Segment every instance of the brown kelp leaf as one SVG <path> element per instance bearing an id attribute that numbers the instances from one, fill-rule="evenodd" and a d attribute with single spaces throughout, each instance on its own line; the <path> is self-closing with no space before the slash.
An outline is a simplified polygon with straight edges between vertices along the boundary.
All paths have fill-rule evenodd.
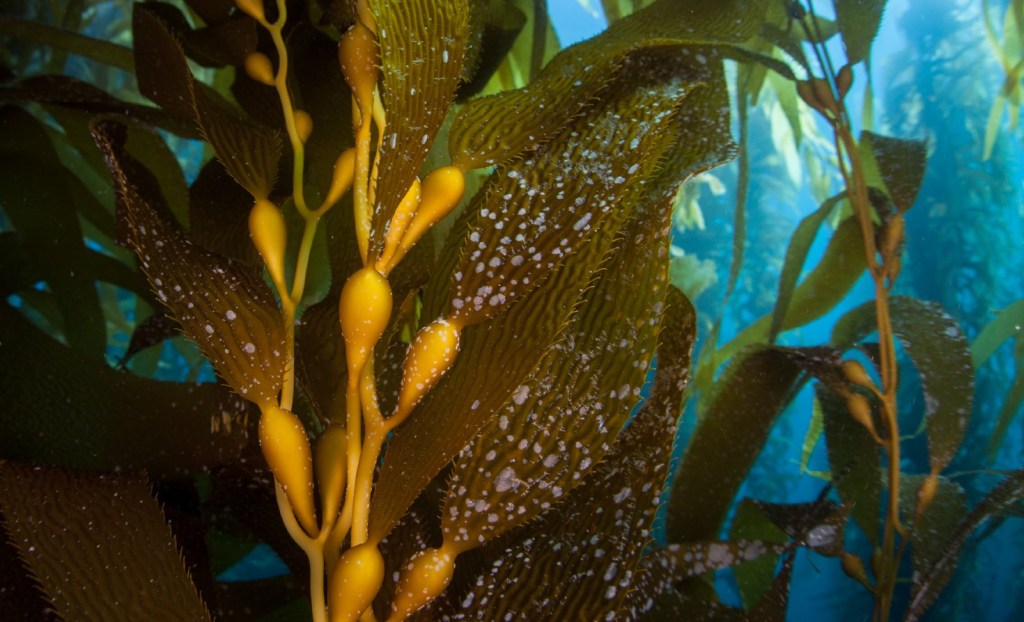
<path id="1" fill-rule="evenodd" d="M 860 527 L 872 543 L 876 543 L 879 535 L 879 514 L 881 506 L 881 465 L 880 448 L 865 428 L 851 417 L 844 399 L 834 392 L 818 384 L 816 394 L 822 408 L 827 452 L 832 480 L 841 500 L 850 508 L 851 517 Z"/>
<path id="2" fill-rule="evenodd" d="M 463 72 L 463 80 L 457 93 L 457 99 L 462 102 L 482 90 L 510 53 L 527 20 L 526 15 L 509 0 L 477 0 L 470 10 L 470 32 Z"/>
<path id="3" fill-rule="evenodd" d="M 940 554 L 931 560 L 927 566 L 914 573 L 912 578 L 911 599 L 904 620 L 908 622 L 919 620 L 935 601 L 951 578 L 959 560 L 962 548 L 970 535 L 991 518 L 1002 515 L 1024 498 L 1024 469 L 1010 472 L 1006 478 L 990 491 L 980 503 L 965 517 L 959 523 L 954 531 L 946 538 Z"/>
<path id="4" fill-rule="evenodd" d="M 157 312 L 137 324 L 131 336 L 129 344 L 124 354 L 118 364 L 119 367 L 124 368 L 134 355 L 147 348 L 162 343 L 178 334 L 178 325 L 173 318 L 162 312 Z"/>
<path id="5" fill-rule="evenodd" d="M 938 474 L 951 462 L 962 442 L 973 405 L 974 371 L 967 341 L 957 322 L 937 304 L 903 296 L 895 296 L 890 299 L 890 310 L 893 332 L 913 362 L 921 380 L 928 433 L 929 459 L 933 474 Z M 872 333 L 877 328 L 874 303 L 867 303 L 849 312 L 835 324 L 832 341 L 839 347 L 848 347 Z"/>
<path id="6" fill-rule="evenodd" d="M 620 244 L 606 260 L 606 267 L 560 336 L 559 342 L 543 360 L 531 379 L 516 390 L 495 419 L 491 419 L 472 444 L 462 451 L 451 472 L 442 517 L 446 540 L 474 545 L 523 524 L 561 500 L 603 458 L 637 402 L 653 353 L 666 293 L 668 240 L 670 233 L 671 208 L 666 204 L 642 211 L 623 230 L 623 240 L 635 240 L 635 244 Z M 630 289 L 631 296 L 617 295 Z"/>
<path id="7" fill-rule="evenodd" d="M 668 540 L 675 543 L 715 538 L 737 492 L 762 447 L 777 416 L 789 403 L 799 386 L 798 380 L 803 372 L 831 381 L 840 365 L 838 352 L 830 348 L 788 348 L 765 346 L 752 346 L 735 357 L 716 385 L 703 419 L 699 423 L 676 474 L 668 506 L 667 523 Z"/>
<path id="8" fill-rule="evenodd" d="M 674 191 L 685 177 L 723 162 L 729 155 L 728 116 L 721 114 L 724 95 L 719 65 L 707 83 L 713 86 L 690 95 L 675 118 L 678 143 L 664 158 L 664 176 L 654 185 L 635 184 L 622 199 L 621 213 L 605 219 L 601 235 L 592 235 L 588 243 L 566 257 L 559 267 L 523 302 L 483 326 L 468 327 L 463 334 L 459 358 L 446 379 L 427 395 L 408 422 L 398 429 L 386 455 L 371 511 L 371 532 L 385 534 L 424 485 L 468 443 L 529 378 L 569 318 L 581 295 L 612 244 L 615 230 L 646 192 L 655 204 L 661 192 Z M 441 305 L 432 292 L 440 280 L 435 277 L 426 296 L 425 309 Z M 441 265 L 455 265 L 452 257 L 462 244 L 446 244 L 447 258 L 442 254 Z M 460 219 L 452 231 L 467 233 L 472 214 Z M 469 207 L 482 209 L 483 200 L 474 200 Z M 673 65 L 658 62 L 660 57 L 651 57 L 654 65 Z M 692 135 L 708 139 L 688 139 Z"/>
<path id="9" fill-rule="evenodd" d="M 966 517 L 969 508 L 967 494 L 959 484 L 939 475 L 933 499 L 925 511 L 913 524 L 911 535 L 911 556 L 915 575 L 920 576 L 928 573 L 932 563 L 940 557 L 959 524 Z M 901 505 L 907 518 L 913 517 L 917 502 L 919 491 L 926 480 L 927 476 L 904 476 L 901 480 Z"/>
<path id="10" fill-rule="evenodd" d="M 376 19 L 380 51 L 383 89 L 382 98 L 387 120 L 379 155 L 379 170 L 383 172 L 376 194 L 370 242 L 371 258 L 377 257 L 383 248 L 388 223 L 418 173 L 454 99 L 461 77 L 468 34 L 468 8 L 466 0 L 372 0 L 371 9 Z"/>
<path id="11" fill-rule="evenodd" d="M 905 212 L 911 208 L 916 198 L 925 174 L 927 154 L 927 143 L 923 140 L 913 140 L 894 138 L 865 131 L 861 134 L 859 146 L 864 161 L 869 183 L 884 189 L 900 212 Z"/>
<path id="12" fill-rule="evenodd" d="M 533 290 L 568 257 L 595 235 L 612 235 L 617 229 L 614 223 L 606 230 L 602 223 L 607 216 L 621 222 L 623 211 L 618 207 L 631 185 L 651 175 L 665 146 L 666 130 L 690 86 L 684 82 L 669 82 L 665 76 L 654 76 L 649 80 L 633 82 L 629 91 L 609 95 L 609 99 L 582 116 L 562 135 L 535 156 L 498 169 L 493 182 L 487 186 L 484 203 L 469 226 L 469 234 L 462 247 L 460 261 L 452 277 L 450 317 L 466 319 L 466 323 L 476 323 L 497 315 Z M 634 72 L 644 72 L 643 58 L 629 64 Z M 621 118 L 641 117 L 643 122 L 621 123 Z"/>
<path id="13" fill-rule="evenodd" d="M 202 134 L 213 146 L 219 159 L 234 178 L 254 196 L 267 197 L 274 185 L 282 147 L 279 133 L 244 120 L 229 110 L 212 89 L 194 79 L 181 46 L 152 8 L 141 4 L 133 6 L 133 36 L 136 42 L 135 51 L 140 92 L 177 116 L 195 120 Z"/>
<path id="14" fill-rule="evenodd" d="M 5 461 L 0 467 L 0 504 L 8 530 L 21 555 L 60 614 L 67 620 L 211 620 L 210 616 L 190 580 L 160 506 L 152 496 L 145 478 L 135 476 L 98 475 L 84 472 L 28 466 Z"/>
<path id="15" fill-rule="evenodd" d="M 847 54 L 848 63 L 852 65 L 866 59 L 869 55 L 872 43 L 877 35 L 885 6 L 887 0 L 833 0 L 836 16 L 836 20 Z"/>
<path id="16" fill-rule="evenodd" d="M 497 620 L 512 612 L 523 619 L 580 619 L 599 620 L 614 616 L 633 603 L 625 597 L 631 590 L 650 532 L 666 476 L 695 330 L 695 315 L 685 298 L 674 289 L 660 350 L 653 394 L 622 433 L 612 451 L 563 502 L 520 535 L 478 580 L 453 619 Z"/>
<path id="17" fill-rule="evenodd" d="M 114 182 L 118 207 L 129 229 L 128 243 L 137 255 L 158 299 L 170 309 L 188 337 L 198 344 L 217 371 L 232 388 L 245 398 L 259 404 L 275 400 L 284 375 L 284 330 L 274 296 L 256 273 L 196 246 L 174 227 L 160 218 L 151 203 L 141 195 L 135 179 L 129 179 L 129 172 L 138 176 L 145 174 L 123 151 L 124 127 L 112 122 L 100 122 L 94 126 L 94 135 L 107 160 Z"/>
<path id="18" fill-rule="evenodd" d="M 258 252 L 249 235 L 248 218 L 253 205 L 253 200 L 250 194 L 236 182 L 219 162 L 211 160 L 201 170 L 189 188 L 188 199 L 189 225 L 189 239 L 201 248 L 260 270 L 263 264 Z"/>
<path id="19" fill-rule="evenodd" d="M 156 477 L 185 476 L 205 470 L 238 455 L 247 440 L 250 416 L 246 403 L 219 385 L 159 382 L 109 368 L 105 363 L 94 361 L 48 337 L 7 305 L 0 305 L 0 364 L 4 370 L 18 370 L 0 375 L 0 387 L 7 406 L 0 412 L 0 455 L 4 458 L 98 470 L 137 471 L 145 469 Z M 74 413 L 69 413 L 68 404 L 74 404 Z"/>
<path id="20" fill-rule="evenodd" d="M 564 50 L 550 62 L 532 83 L 521 89 L 478 99 L 464 106 L 453 121 L 449 141 L 453 164 L 466 169 L 506 162 L 545 143 L 566 126 L 570 120 L 595 101 L 602 88 L 620 72 L 629 53 L 645 48 L 669 45 L 692 45 L 741 42 L 757 34 L 765 1 L 750 2 L 702 0 L 688 3 L 684 11 L 672 0 L 661 0 L 617 22 L 599 36 Z M 708 53 L 694 48 L 692 53 L 696 60 Z"/>

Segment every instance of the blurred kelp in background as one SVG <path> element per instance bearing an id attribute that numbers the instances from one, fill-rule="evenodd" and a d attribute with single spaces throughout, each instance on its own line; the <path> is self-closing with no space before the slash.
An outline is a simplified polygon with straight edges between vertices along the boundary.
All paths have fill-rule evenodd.
<path id="1" fill-rule="evenodd" d="M 554 3 L 522 0 L 80 2 L 10 4 L 0 22 L 5 51 L 0 98 L 0 234 L 5 302 L 1 312 L 0 510 L 4 528 L 0 608 L 23 619 L 706 619 L 1013 618 L 1021 603 L 991 598 L 1022 571 L 1021 555 L 991 555 L 1017 539 L 1024 486 L 1019 412 L 1024 390 L 1020 258 L 1019 107 L 1023 2 L 946 1 L 928 10 L 894 1 L 608 0 L 580 4 L 608 21 L 606 31 L 562 51 Z"/>

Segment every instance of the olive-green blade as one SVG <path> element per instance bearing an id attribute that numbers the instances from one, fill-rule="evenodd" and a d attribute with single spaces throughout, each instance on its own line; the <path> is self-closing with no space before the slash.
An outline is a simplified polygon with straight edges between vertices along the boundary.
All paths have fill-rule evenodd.
<path id="1" fill-rule="evenodd" d="M 565 502 L 522 530 L 463 600 L 455 619 L 499 620 L 510 614 L 523 619 L 573 619 L 602 620 L 629 605 L 626 595 L 632 588 L 642 553 L 649 541 L 651 528 L 665 480 L 696 327 L 693 309 L 681 294 L 674 290 L 669 305 L 652 395 L 620 436 L 614 448 L 581 485 L 568 494 Z"/>
<path id="2" fill-rule="evenodd" d="M 376 19 L 381 62 L 382 98 L 387 124 L 381 140 L 378 169 L 381 173 L 376 193 L 370 244 L 372 260 L 381 252 L 391 218 L 418 173 L 455 97 L 461 78 L 469 27 L 467 0 L 373 0 L 371 9 Z"/>
<path id="3" fill-rule="evenodd" d="M 107 160 L 114 182 L 119 210 L 128 228 L 128 243 L 136 253 L 158 299 L 170 309 L 188 337 L 198 344 L 217 371 L 232 388 L 245 398 L 258 403 L 274 400 L 282 383 L 285 363 L 284 330 L 274 297 L 257 273 L 196 246 L 179 231 L 160 217 L 148 198 L 140 194 L 147 173 L 123 152 L 124 127 L 112 122 L 100 122 L 94 126 L 94 135 Z"/>
<path id="4" fill-rule="evenodd" d="M 466 169 L 506 162 L 545 143 L 562 130 L 585 108 L 599 100 L 602 87 L 624 74 L 623 65 L 631 53 L 646 48 L 689 45 L 697 61 L 708 52 L 697 49 L 698 45 L 737 44 L 755 35 L 760 27 L 766 1 L 704 0 L 687 2 L 685 8 L 674 0 L 660 0 L 650 6 L 616 22 L 599 36 L 564 50 L 549 63 L 535 81 L 521 89 L 475 100 L 461 109 L 453 122 L 449 137 L 449 145 L 453 163 Z"/>
<path id="5" fill-rule="evenodd" d="M 0 465 L 0 503 L 6 527 L 21 556 L 58 612 L 65 620 L 167 620 L 211 620 L 210 615 L 190 580 L 165 517 L 143 476 L 104 475 L 6 462 Z"/>

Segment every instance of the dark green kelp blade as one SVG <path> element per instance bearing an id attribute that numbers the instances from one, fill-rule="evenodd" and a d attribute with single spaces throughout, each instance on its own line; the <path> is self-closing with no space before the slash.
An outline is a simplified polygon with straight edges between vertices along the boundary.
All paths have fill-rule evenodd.
<path id="1" fill-rule="evenodd" d="M 0 389 L 7 405 L 0 414 L 0 458 L 107 471 L 147 471 L 157 477 L 177 477 L 195 474 L 237 456 L 246 442 L 254 419 L 245 402 L 219 385 L 162 382 L 115 370 L 53 340 L 5 304 L 0 306 L 0 368 L 19 372 L 0 374 Z"/>
<path id="2" fill-rule="evenodd" d="M 152 197 L 144 196 L 146 172 L 123 151 L 124 127 L 113 122 L 100 122 L 94 126 L 94 137 L 104 153 L 114 181 L 119 213 L 128 230 L 128 244 L 135 252 L 157 298 L 169 308 L 189 338 L 198 344 L 217 371 L 232 388 L 245 398 L 258 403 L 274 401 L 283 380 L 285 359 L 284 331 L 274 296 L 256 272 L 196 246 L 171 224 L 162 219 L 152 203 Z"/>
<path id="3" fill-rule="evenodd" d="M 127 620 L 211 620 L 210 615 L 190 580 L 166 520 L 145 479 L 139 476 L 103 475 L 62 469 L 35 467 L 7 462 L 0 464 L 0 508 L 13 541 L 18 547 L 20 556 L 62 617 L 67 620 Z"/>

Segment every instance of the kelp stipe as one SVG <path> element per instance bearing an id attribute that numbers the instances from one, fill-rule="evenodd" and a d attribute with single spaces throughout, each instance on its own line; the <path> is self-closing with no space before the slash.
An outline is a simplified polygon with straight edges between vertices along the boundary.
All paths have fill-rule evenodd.
<path id="1" fill-rule="evenodd" d="M 856 142 L 844 101 L 854 66 L 867 56 L 884 2 L 864 12 L 837 1 L 837 22 L 828 24 L 799 3 L 657 1 L 544 63 L 546 14 L 540 2 L 529 7 L 535 42 L 521 58 L 509 42 L 528 19 L 506 1 L 188 2 L 203 27 L 165 3 L 136 4 L 132 18 L 135 51 L 96 45 L 101 58 L 135 68 L 141 93 L 159 107 L 129 106 L 69 78 L 22 79 L 3 88 L 5 100 L 41 102 L 59 134 L 15 106 L 2 109 L 10 133 L 3 153 L 55 172 L 53 204 L 73 205 L 96 230 L 132 249 L 140 272 L 78 251 L 43 263 L 36 244 L 50 229 L 27 209 L 7 208 L 17 237 L 5 234 L 18 266 L 43 269 L 59 303 L 81 286 L 60 273 L 78 262 L 91 280 L 123 283 L 154 308 L 166 308 L 232 391 L 146 381 L 93 360 L 102 340 L 94 320 L 65 304 L 43 318 L 64 318 L 66 347 L 30 326 L 22 316 L 49 309 L 36 296 L 18 310 L 4 307 L 3 360 L 41 378 L 56 371 L 76 384 L 10 390 L 17 413 L 36 406 L 44 415 L 8 421 L 4 457 L 54 467 L 0 466 L 0 504 L 11 543 L 43 594 L 65 618 L 135 616 L 204 619 L 301 616 L 316 619 L 552 619 L 785 617 L 795 554 L 800 547 L 830 556 L 875 595 L 877 618 L 887 618 L 900 559 L 909 546 L 916 570 L 907 618 L 926 610 L 943 586 L 969 533 L 1022 497 L 1019 474 L 1011 476 L 971 513 L 943 472 L 959 446 L 971 391 L 966 341 L 941 308 L 890 294 L 902 253 L 903 215 L 913 202 L 925 162 L 922 144 L 864 133 Z M 725 58 L 740 60 L 740 122 L 769 70 L 833 127 L 845 186 L 802 224 L 790 245 L 776 309 L 720 349 L 712 339 L 694 372 L 704 417 L 675 477 L 664 534 L 653 534 L 696 332 L 694 309 L 668 282 L 672 205 L 684 180 L 731 158 Z M 815 377 L 833 481 L 813 502 L 788 506 L 734 498 L 776 415 L 808 377 Z M 924 479 L 900 471 L 895 337 L 902 341 L 933 401 L 925 421 L 932 462 Z M 775 337 L 832 309 L 865 269 L 875 278 L 876 304 L 851 312 L 838 324 L 830 346 L 782 348 Z M 116 197 L 115 218 L 87 203 L 53 146 L 105 161 Z M 152 127 L 203 139 L 216 154 L 187 189 Z M 215 578 L 257 542 L 270 543 L 291 575 L 235 584 Z M 39 441 L 64 399 L 81 405 L 94 429 Z M 746 613 L 726 607 L 706 582 L 731 565 L 742 579 Z M 820 266 L 799 280 L 814 234 L 829 221 L 838 222 Z M 844 548 L 843 531 L 852 519 L 873 539 L 873 564 Z M 36 546 L 68 525 L 100 536 L 97 546 Z M 135 350 L 168 337 L 168 323 L 158 314 L 134 332 Z M 112 513 L 62 514 L 83 495 L 113 497 Z M 847 47 L 849 65 L 834 68 L 822 44 L 838 33 Z M 37 274 L 27 269 L 7 274 L 8 291 L 24 292 Z M 124 562 L 127 572 L 59 574 L 60 565 L 97 569 Z M 196 64 L 232 69 L 211 85 L 194 74 Z M 493 73 L 509 90 L 468 100 Z M 89 588 L 128 605 L 98 611 Z M 147 471 L 149 478 L 97 474 L 69 469 Z M 68 49 L 82 50 L 80 39 L 44 31 Z M 639 397 L 657 355 L 651 395 Z M 82 247 L 82 232 L 71 227 L 68 247 Z M 508 84 L 519 68 L 530 84 Z M 780 49 L 801 69 L 779 61 Z"/>

